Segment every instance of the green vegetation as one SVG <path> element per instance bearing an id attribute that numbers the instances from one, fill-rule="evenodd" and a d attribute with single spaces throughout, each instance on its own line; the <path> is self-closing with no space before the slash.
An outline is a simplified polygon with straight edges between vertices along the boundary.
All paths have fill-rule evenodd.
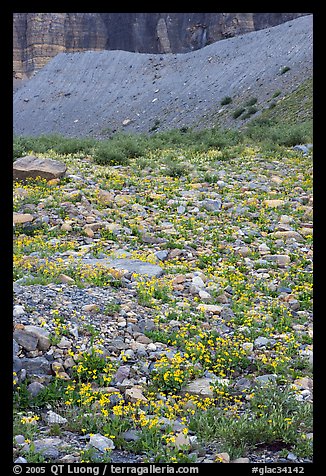
<path id="1" fill-rule="evenodd" d="M 111 303 L 106 304 L 104 311 L 105 314 L 109 316 L 111 316 L 119 312 L 121 308 L 121 305 L 113 302 Z"/>
<path id="2" fill-rule="evenodd" d="M 281 92 L 282 91 L 278 90 L 274 92 L 272 96 L 272 98 L 274 98 L 278 97 L 281 93 Z"/>
<path id="3" fill-rule="evenodd" d="M 243 105 L 246 107 L 248 107 L 252 106 L 257 103 L 257 98 L 251 98 Z"/>
<path id="4" fill-rule="evenodd" d="M 245 114 L 242 114 L 241 119 L 246 120 L 244 119 L 248 119 L 251 115 L 255 114 L 258 110 L 256 107 L 250 106 Z"/>
<path id="5" fill-rule="evenodd" d="M 223 106 L 224 105 L 230 104 L 232 102 L 232 98 L 229 96 L 225 96 L 221 101 L 221 103 L 219 103 Z"/>
<path id="6" fill-rule="evenodd" d="M 240 117 L 243 121 L 249 118 L 259 110 L 254 106 L 257 102 L 257 98 L 250 98 L 241 106 L 234 111 L 232 115 L 233 118 L 236 119 Z"/>
<path id="7" fill-rule="evenodd" d="M 153 132 L 157 130 L 158 129 L 160 124 L 160 120 L 159 119 L 155 119 L 153 126 L 150 128 L 149 132 Z"/>
<path id="8" fill-rule="evenodd" d="M 245 108 L 244 107 L 240 107 L 238 108 L 234 111 L 232 115 L 234 119 L 236 119 L 242 115 L 245 111 Z"/>
<path id="9" fill-rule="evenodd" d="M 294 126 L 305 127 L 310 136 L 310 140 L 312 143 L 312 130 L 313 108 L 313 79 L 308 79 L 292 92 L 277 100 L 273 108 L 262 111 L 260 115 L 260 119 L 266 121 L 271 121 L 268 125 L 281 125 L 284 129 L 284 134 L 286 134 L 286 129 L 290 126 Z M 273 98 L 276 98 L 282 93 L 279 91 L 275 91 Z"/>
<path id="10" fill-rule="evenodd" d="M 286 66 L 282 68 L 280 72 L 281 75 L 286 73 L 287 72 L 291 69 L 289 66 Z"/>
<path id="11" fill-rule="evenodd" d="M 194 430 L 205 441 L 215 440 L 217 448 L 222 448 L 230 454 L 231 458 L 240 457 L 248 451 L 254 449 L 256 445 L 267 449 L 276 445 L 280 448 L 289 448 L 294 445 L 296 453 L 300 455 L 312 456 L 312 443 L 304 438 L 298 439 L 298 431 L 311 431 L 311 423 L 312 409 L 310 404 L 303 404 L 298 406 L 294 392 L 285 387 L 281 393 L 276 385 L 271 384 L 258 389 L 251 394 L 249 409 L 236 419 L 230 419 L 230 408 L 222 410 L 214 407 L 210 408 L 204 413 L 195 413 L 190 424 L 190 429 Z"/>
<path id="12" fill-rule="evenodd" d="M 39 153 L 46 153 L 51 150 L 59 154 L 87 154 L 91 152 L 94 145 L 94 140 L 87 138 L 82 139 L 80 138 L 63 138 L 59 135 L 54 134 L 50 135 L 46 135 L 38 137 L 15 137 L 13 147 L 13 157 L 16 158 L 27 154 L 31 151 Z"/>
<path id="13" fill-rule="evenodd" d="M 247 126 L 246 133 L 252 140 L 261 142 L 265 147 L 270 146 L 274 148 L 280 146 L 290 147 L 299 144 L 312 142 L 312 122 L 310 121 L 300 124 L 289 125 L 285 127 L 272 120 L 264 119 L 264 117 L 260 117 L 253 121 Z"/>

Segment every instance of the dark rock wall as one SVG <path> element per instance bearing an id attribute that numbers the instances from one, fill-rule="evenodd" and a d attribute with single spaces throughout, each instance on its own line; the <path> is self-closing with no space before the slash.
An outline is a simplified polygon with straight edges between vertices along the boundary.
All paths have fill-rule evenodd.
<path id="1" fill-rule="evenodd" d="M 52 57 L 61 52 L 73 52 L 89 50 L 122 50 L 145 53 L 183 53 L 201 48 L 218 40 L 276 25 L 308 13 L 15 13 L 13 17 L 13 58 L 14 76 L 18 78 L 29 77 L 33 72 L 42 68 Z"/>

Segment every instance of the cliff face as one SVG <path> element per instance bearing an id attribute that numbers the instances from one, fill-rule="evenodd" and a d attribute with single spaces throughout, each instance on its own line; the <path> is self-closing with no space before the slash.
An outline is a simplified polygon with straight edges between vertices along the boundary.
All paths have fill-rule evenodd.
<path id="1" fill-rule="evenodd" d="M 13 59 L 14 77 L 19 78 L 28 77 L 34 72 L 42 68 L 52 57 L 61 52 L 74 52 L 90 50 L 122 50 L 145 53 L 183 53 L 201 48 L 218 40 L 261 29 L 279 24 L 306 14 L 307 13 L 14 13 L 13 18 Z"/>
<path id="2" fill-rule="evenodd" d="M 13 63 L 14 75 L 17 77 L 30 76 L 33 72 L 42 68 L 52 57 L 61 52 L 69 52 L 89 50 L 101 50 L 106 49 L 107 39 L 107 29 L 104 24 L 102 15 L 97 13 L 15 13 L 13 17 Z"/>

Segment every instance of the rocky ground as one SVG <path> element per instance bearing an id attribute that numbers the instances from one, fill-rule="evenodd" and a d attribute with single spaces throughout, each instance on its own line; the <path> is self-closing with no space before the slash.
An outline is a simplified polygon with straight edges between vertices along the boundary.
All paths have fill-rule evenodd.
<path id="1" fill-rule="evenodd" d="M 247 148 L 241 156 L 223 162 L 217 150 L 187 155 L 187 151 L 161 151 L 144 160 L 135 160 L 127 167 L 102 167 L 94 164 L 91 157 L 51 156 L 68 168 L 63 178 L 16 181 L 14 188 L 14 402 L 14 461 L 49 462 L 107 461 L 118 462 L 311 462 L 312 423 L 309 418 L 312 402 L 312 210 L 312 151 L 288 150 L 282 155 L 265 156 L 256 148 Z M 168 169 L 163 160 L 167 152 L 184 165 L 182 170 Z"/>
<path id="2" fill-rule="evenodd" d="M 200 127 L 219 125 L 223 127 L 240 127 L 246 123 L 245 114 L 235 119 L 232 115 L 249 101 L 256 99 L 255 105 L 248 117 L 256 117 L 273 103 L 275 94 L 278 102 L 301 85 L 306 80 L 312 78 L 312 15 L 308 15 L 274 27 L 217 42 L 190 53 L 161 55 L 111 51 L 59 54 L 31 79 L 22 83 L 20 89 L 16 81 L 13 105 L 14 113 L 14 133 L 18 135 L 33 135 L 60 133 L 72 137 L 91 136 L 101 138 L 110 137 L 113 131 L 138 132 L 150 132 L 191 126 Z M 225 97 L 231 98 L 233 102 L 222 104 Z"/>

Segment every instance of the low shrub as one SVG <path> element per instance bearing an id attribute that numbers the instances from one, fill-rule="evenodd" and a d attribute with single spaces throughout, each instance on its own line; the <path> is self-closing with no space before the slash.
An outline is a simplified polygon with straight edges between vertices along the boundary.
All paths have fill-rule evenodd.
<path id="1" fill-rule="evenodd" d="M 237 109 L 233 112 L 233 118 L 235 119 L 239 117 L 245 112 L 245 108 L 243 107 L 241 107 Z"/>
<path id="2" fill-rule="evenodd" d="M 123 149 L 118 147 L 116 144 L 112 143 L 104 142 L 106 143 L 101 144 L 97 147 L 93 156 L 95 162 L 100 165 L 128 165 L 128 154 Z"/>
<path id="3" fill-rule="evenodd" d="M 228 96 L 225 96 L 221 101 L 221 103 L 219 103 L 223 106 L 224 105 L 230 104 L 232 102 L 232 98 Z"/>
<path id="4" fill-rule="evenodd" d="M 302 435 L 311 430 L 312 420 L 312 410 L 309 404 L 298 404 L 292 391 L 287 388 L 282 392 L 274 386 L 259 389 L 255 392 L 250 401 L 249 408 L 235 420 L 231 420 L 229 414 L 221 409 L 212 407 L 204 413 L 195 412 L 190 424 L 190 429 L 196 433 L 201 441 L 210 441 L 213 437 L 223 449 L 230 454 L 231 458 L 239 457 L 246 452 L 260 446 L 269 447 L 276 445 L 281 448 L 302 450 L 299 452 L 311 457 L 312 445 L 302 447 Z"/>
<path id="5" fill-rule="evenodd" d="M 286 73 L 287 72 L 291 69 L 289 66 L 285 66 L 285 68 L 284 66 L 280 72 L 281 75 Z"/>
<path id="6" fill-rule="evenodd" d="M 246 113 L 241 116 L 241 120 L 242 119 L 244 120 L 247 119 L 258 111 L 259 110 L 255 107 L 251 106 L 251 108 L 250 106 Z"/>
<path id="7" fill-rule="evenodd" d="M 312 142 L 312 121 L 307 121 L 301 124 L 288 125 L 285 127 L 283 125 L 271 120 L 262 120 L 258 119 L 250 123 L 246 131 L 246 135 L 251 139 L 255 141 L 267 142 L 271 142 L 276 145 L 290 147 L 299 144 Z"/>
<path id="8" fill-rule="evenodd" d="M 244 105 L 245 107 L 249 107 L 252 106 L 257 103 L 257 98 L 250 98 Z"/>
<path id="9" fill-rule="evenodd" d="M 298 124 L 285 127 L 281 125 L 276 126 L 270 130 L 270 137 L 272 140 L 280 145 L 283 145 L 287 147 L 291 147 L 295 145 L 310 142 L 312 133 L 312 130 L 309 130 L 309 126 L 304 123 L 302 124 Z"/>

